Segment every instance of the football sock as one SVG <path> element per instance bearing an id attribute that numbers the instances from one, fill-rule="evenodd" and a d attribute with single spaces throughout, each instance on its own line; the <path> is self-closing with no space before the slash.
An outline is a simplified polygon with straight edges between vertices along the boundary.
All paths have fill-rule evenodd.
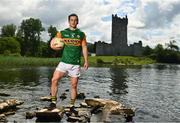
<path id="1" fill-rule="evenodd" d="M 70 105 L 74 105 L 75 104 L 75 100 L 77 99 L 71 99 L 70 101 Z"/>
<path id="2" fill-rule="evenodd" d="M 56 104 L 57 98 L 56 96 L 51 96 L 51 102 Z"/>

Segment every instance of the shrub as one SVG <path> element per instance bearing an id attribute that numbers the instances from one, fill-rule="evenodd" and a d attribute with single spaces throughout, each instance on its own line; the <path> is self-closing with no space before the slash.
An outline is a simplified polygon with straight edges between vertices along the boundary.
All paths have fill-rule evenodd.
<path id="1" fill-rule="evenodd" d="M 99 65 L 100 64 L 105 62 L 101 59 L 97 59 L 96 61 Z"/>
<path id="2" fill-rule="evenodd" d="M 20 44 L 19 43 L 15 38 L 11 37 L 3 37 L 1 38 L 0 39 L 0 54 L 4 54 L 5 53 L 6 54 L 10 52 L 11 53 L 20 53 Z"/>
<path id="3" fill-rule="evenodd" d="M 12 53 L 8 50 L 5 50 L 3 54 L 3 55 L 8 56 Z"/>

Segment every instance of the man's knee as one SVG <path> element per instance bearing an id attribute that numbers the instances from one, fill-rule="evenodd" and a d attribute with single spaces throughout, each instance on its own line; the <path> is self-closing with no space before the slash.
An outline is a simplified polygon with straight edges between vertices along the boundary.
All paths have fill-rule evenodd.
<path id="1" fill-rule="evenodd" d="M 55 74 L 54 72 L 53 76 L 51 80 L 52 84 L 58 84 L 58 82 L 64 75 L 64 73 L 62 73 L 55 71 Z"/>
<path id="2" fill-rule="evenodd" d="M 54 77 L 51 79 L 51 83 L 54 84 L 56 84 L 57 86 L 59 79 L 60 78 Z"/>

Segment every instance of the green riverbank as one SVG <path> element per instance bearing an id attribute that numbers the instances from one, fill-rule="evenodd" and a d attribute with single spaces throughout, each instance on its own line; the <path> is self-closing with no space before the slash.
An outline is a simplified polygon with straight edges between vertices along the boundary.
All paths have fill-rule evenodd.
<path id="1" fill-rule="evenodd" d="M 89 64 L 91 67 L 100 66 L 104 65 L 108 67 L 108 66 L 117 65 L 142 65 L 155 63 L 156 61 L 153 60 L 149 58 L 144 57 L 140 57 L 124 56 L 90 56 L 89 59 Z M 10 66 L 10 67 L 17 66 L 56 66 L 60 60 L 60 58 L 48 58 L 30 57 L 24 57 L 6 56 L 0 56 L 0 65 L 1 67 Z M 82 59 L 82 64 L 83 62 L 83 57 Z"/>

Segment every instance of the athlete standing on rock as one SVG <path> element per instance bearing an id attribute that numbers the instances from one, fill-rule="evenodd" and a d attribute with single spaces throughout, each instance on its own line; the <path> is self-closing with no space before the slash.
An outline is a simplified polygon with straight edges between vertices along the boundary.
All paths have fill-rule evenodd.
<path id="1" fill-rule="evenodd" d="M 85 33 L 81 31 L 81 30 L 77 28 L 78 22 L 78 17 L 76 14 L 72 14 L 68 16 L 69 28 L 68 28 L 57 33 L 56 37 L 58 38 L 62 38 L 64 45 L 62 57 L 60 62 L 56 68 L 53 75 L 51 82 L 51 101 L 52 101 L 50 105 L 52 107 L 56 107 L 57 94 L 58 88 L 58 82 L 67 72 L 70 77 L 71 89 L 71 99 L 70 104 L 73 106 L 75 102 L 77 94 L 77 89 L 78 81 L 80 74 L 81 53 L 82 52 L 83 53 L 84 61 L 84 69 L 87 70 L 89 65 L 88 64 L 88 54 L 86 38 Z M 54 45 L 53 44 L 52 40 L 50 45 L 52 49 L 57 50 L 59 49 Z"/>

